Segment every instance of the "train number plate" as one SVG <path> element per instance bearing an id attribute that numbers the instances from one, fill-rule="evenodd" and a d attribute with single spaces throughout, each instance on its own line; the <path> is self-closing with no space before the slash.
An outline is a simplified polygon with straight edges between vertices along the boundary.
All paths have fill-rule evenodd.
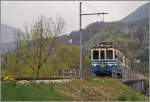
<path id="1" fill-rule="evenodd" d="M 104 64 L 100 64 L 100 67 L 106 67 L 106 65 Z"/>

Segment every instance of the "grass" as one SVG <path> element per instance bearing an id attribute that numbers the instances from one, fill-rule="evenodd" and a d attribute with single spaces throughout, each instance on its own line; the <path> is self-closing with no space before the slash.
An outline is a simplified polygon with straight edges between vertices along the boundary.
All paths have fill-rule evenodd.
<path id="1" fill-rule="evenodd" d="M 135 91 L 131 88 L 125 85 L 120 82 L 117 81 L 110 78 L 100 78 L 98 79 L 92 80 L 88 79 L 82 80 L 74 80 L 72 83 L 68 84 L 62 84 L 56 85 L 58 90 L 62 93 L 66 95 L 74 97 L 73 98 L 73 100 L 78 100 L 78 101 L 82 100 L 87 101 L 115 101 L 119 100 L 136 101 L 141 101 L 148 100 L 148 98 L 142 95 L 138 92 Z"/>
<path id="2" fill-rule="evenodd" d="M 76 101 L 144 101 L 149 99 L 125 85 L 120 82 L 117 81 L 110 78 L 106 78 L 94 79 L 87 78 L 89 79 L 77 79 L 72 81 L 68 83 L 42 84 L 36 84 L 32 83 L 24 85 L 19 85 L 15 83 L 17 82 L 2 82 L 2 93 L 2 100 L 5 101 L 67 101 L 71 100 Z"/>
<path id="3" fill-rule="evenodd" d="M 27 85 L 16 85 L 16 83 L 14 82 L 9 83 L 7 82 L 2 82 L 2 90 L 1 88 L 2 100 L 5 101 L 43 101 L 60 100 L 64 101 L 62 100 L 71 100 L 71 98 L 61 94 L 55 89 L 53 84 L 32 84 L 34 83 Z"/>

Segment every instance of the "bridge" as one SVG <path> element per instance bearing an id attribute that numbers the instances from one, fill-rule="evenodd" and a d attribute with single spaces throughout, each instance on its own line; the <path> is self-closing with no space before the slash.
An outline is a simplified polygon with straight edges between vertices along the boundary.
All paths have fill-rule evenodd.
<path id="1" fill-rule="evenodd" d="M 115 68 L 114 70 L 113 68 L 112 78 L 113 78 L 120 81 L 134 89 L 141 92 L 144 90 L 144 80 L 147 78 L 143 77 L 145 76 L 141 74 L 126 68 Z"/>
<path id="2" fill-rule="evenodd" d="M 130 70 L 131 69 L 123 68 L 115 68 L 114 70 L 113 68 L 112 78 L 116 80 L 120 81 L 134 89 L 140 92 L 142 92 L 144 89 L 144 80 L 147 78 L 143 77 L 145 76 L 141 74 Z M 81 77 L 81 70 L 80 72 L 79 68 L 67 68 L 63 70 L 63 77 L 73 77 L 71 78 Z"/>

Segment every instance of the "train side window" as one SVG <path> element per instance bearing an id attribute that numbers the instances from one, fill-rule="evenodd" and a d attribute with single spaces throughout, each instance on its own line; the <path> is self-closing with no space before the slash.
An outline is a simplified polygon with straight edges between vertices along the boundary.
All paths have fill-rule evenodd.
<path id="1" fill-rule="evenodd" d="M 118 60 L 118 57 L 116 51 L 115 52 L 115 60 Z"/>
<path id="2" fill-rule="evenodd" d="M 123 55 L 120 55 L 120 60 L 123 64 Z"/>
<path id="3" fill-rule="evenodd" d="M 106 58 L 109 59 L 113 59 L 113 51 L 111 50 L 106 50 Z"/>
<path id="4" fill-rule="evenodd" d="M 94 50 L 93 53 L 93 59 L 99 59 L 99 50 Z"/>
<path id="5" fill-rule="evenodd" d="M 101 50 L 100 53 L 101 59 L 105 59 L 105 54 L 104 50 Z"/>

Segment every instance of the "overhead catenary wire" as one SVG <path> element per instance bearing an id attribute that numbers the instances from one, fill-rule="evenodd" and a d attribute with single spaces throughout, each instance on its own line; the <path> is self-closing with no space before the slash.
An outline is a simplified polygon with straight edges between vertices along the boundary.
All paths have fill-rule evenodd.
<path id="1" fill-rule="evenodd" d="M 95 11 L 94 7 L 86 1 L 85 1 L 87 5 L 87 7 L 88 7 L 93 11 Z M 103 20 L 103 16 L 102 18 L 101 15 L 96 15 L 99 17 Z"/>
<path id="2" fill-rule="evenodd" d="M 87 1 L 84 1 L 86 5 L 83 5 L 81 13 L 82 12 L 82 15 L 87 15 L 83 17 L 86 17 L 90 21 L 89 23 L 91 22 L 91 23 L 96 21 L 101 21 L 102 20 L 104 22 L 104 15 L 109 13 L 101 12 L 101 13 L 92 13 L 90 14 L 85 11 L 89 11 L 89 9 L 90 9 L 90 11 L 94 12 L 93 11 L 96 11 L 96 9 L 95 10 L 93 6 L 90 5 Z M 91 18 L 89 18 L 90 15 L 97 15 L 98 17 L 100 17 L 101 20 L 95 20 L 95 19 L 91 19 Z M 74 3 L 78 10 L 79 6 L 76 1 L 73 1 L 74 4 Z M 89 7 L 87 8 L 87 7 Z M 88 8 L 90 8 L 88 9 Z M 100 10 L 101 11 L 101 10 Z M 102 15 L 102 16 L 101 16 Z"/>
<path id="3" fill-rule="evenodd" d="M 86 8 L 82 8 L 82 13 L 88 13 L 85 11 L 88 11 L 84 9 Z M 79 8 L 78 3 L 77 5 L 75 1 L 73 1 L 73 2 L 77 8 Z M 86 16 L 89 21 L 93 22 L 92 18 L 91 20 L 88 16 Z"/>
<path id="4" fill-rule="evenodd" d="M 88 6 L 84 5 L 83 4 L 84 8 L 82 8 L 82 12 L 83 14 L 87 14 L 86 18 L 87 18 L 90 22 L 99 21 L 99 20 L 97 20 L 89 18 L 89 16 L 86 11 L 89 11 L 85 8 L 88 7 L 91 11 L 95 11 L 94 7 L 90 5 L 86 0 L 85 2 L 87 5 Z M 104 13 L 103 11 L 100 15 L 100 13 L 94 13 L 99 17 L 100 17 L 101 20 L 102 18 L 103 23 L 104 21 L 104 15 L 109 13 Z M 75 1 L 73 1 L 73 2 L 77 8 L 79 7 L 78 4 L 77 5 Z M 102 16 L 101 17 L 101 15 L 102 15 Z"/>
<path id="5" fill-rule="evenodd" d="M 94 20 L 93 20 L 87 16 L 85 16 L 90 22 L 94 22 Z M 82 13 L 86 14 L 87 12 L 85 11 L 88 11 L 84 9 L 86 8 L 82 8 Z M 75 1 L 72 2 L 74 3 L 76 8 L 78 9 L 79 8 L 78 3 L 77 5 Z"/>

